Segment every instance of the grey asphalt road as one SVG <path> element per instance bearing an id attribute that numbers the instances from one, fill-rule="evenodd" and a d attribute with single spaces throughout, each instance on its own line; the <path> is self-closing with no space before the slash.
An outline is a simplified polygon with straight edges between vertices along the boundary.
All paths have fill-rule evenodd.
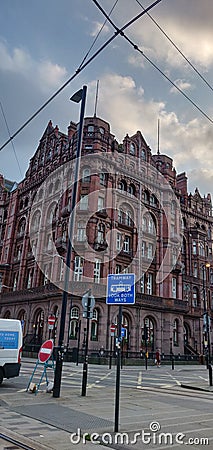
<path id="1" fill-rule="evenodd" d="M 26 391 L 26 385 L 34 367 L 32 362 L 24 360 L 20 377 L 13 380 L 6 380 L 0 388 L 0 425 L 9 432 L 17 434 L 36 443 L 35 448 L 57 449 L 61 450 L 94 448 L 95 442 L 83 442 L 83 434 L 87 433 L 100 441 L 98 448 L 106 447 L 119 450 L 166 449 L 181 447 L 188 445 L 194 449 L 213 448 L 213 413 L 212 409 L 213 401 L 213 392 L 188 390 L 181 387 L 181 382 L 194 383 L 199 381 L 203 385 L 208 386 L 208 374 L 206 368 L 202 366 L 178 366 L 173 370 L 167 366 L 163 366 L 158 369 L 153 366 L 146 369 L 139 367 L 124 367 L 121 372 L 121 382 L 119 412 L 119 435 L 114 432 L 115 404 L 115 382 L 116 368 L 109 369 L 105 366 L 89 366 L 87 395 L 82 398 L 80 391 L 82 376 L 82 365 L 76 366 L 72 364 L 64 364 L 61 396 L 58 400 L 46 393 L 44 384 L 36 396 Z M 71 437 L 76 441 L 71 443 Z"/>

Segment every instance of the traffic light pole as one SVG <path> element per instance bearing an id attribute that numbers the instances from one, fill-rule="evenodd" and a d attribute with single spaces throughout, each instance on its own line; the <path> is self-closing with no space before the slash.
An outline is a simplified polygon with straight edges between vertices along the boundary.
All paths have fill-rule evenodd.
<path id="1" fill-rule="evenodd" d="M 90 292 L 88 297 L 87 304 L 87 320 L 86 335 L 85 348 L 84 359 L 83 368 L 82 387 L 82 396 L 86 396 L 87 379 L 88 369 L 88 347 L 89 335 L 90 321 L 90 317 L 91 299 L 91 294 Z"/>

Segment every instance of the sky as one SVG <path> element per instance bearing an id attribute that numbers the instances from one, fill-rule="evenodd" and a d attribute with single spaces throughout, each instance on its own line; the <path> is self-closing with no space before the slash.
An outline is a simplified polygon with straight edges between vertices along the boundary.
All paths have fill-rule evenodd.
<path id="1" fill-rule="evenodd" d="M 76 74 L 77 69 L 90 58 L 116 32 L 108 21 L 104 26 L 105 18 L 92 0 L 36 0 L 2 0 L 0 20 L 0 147 L 67 81 L 75 75 L 73 80 L 13 139 L 13 144 L 9 143 L 0 151 L 0 171 L 6 179 L 20 181 L 24 178 L 30 159 L 34 154 L 49 120 L 63 132 L 67 132 L 70 121 L 78 122 L 79 118 L 79 106 L 69 100 L 72 94 L 86 84 L 88 88 L 85 116 L 90 116 L 94 114 L 97 79 L 99 83 L 97 110 L 97 116 L 110 123 L 111 131 L 120 143 L 127 133 L 131 136 L 140 129 L 153 154 L 157 151 L 158 122 L 160 152 L 173 158 L 175 167 L 178 173 L 185 171 L 188 177 L 188 188 L 192 193 L 197 186 L 202 195 L 213 192 L 213 29 L 212 25 L 213 9 L 213 0 L 163 0 L 150 11 L 153 20 L 146 14 L 125 30 L 125 35 L 140 48 L 146 57 L 135 50 L 125 38 L 118 36 L 97 55 L 83 70 Z M 99 3 L 109 15 L 119 29 L 153 2 L 149 0 L 100 0 Z M 199 110 L 183 95 L 146 59 L 148 58 L 197 105 Z M 177 46 L 210 86 L 204 82 L 176 49 Z M 161 30 L 169 36 L 169 40 Z"/>

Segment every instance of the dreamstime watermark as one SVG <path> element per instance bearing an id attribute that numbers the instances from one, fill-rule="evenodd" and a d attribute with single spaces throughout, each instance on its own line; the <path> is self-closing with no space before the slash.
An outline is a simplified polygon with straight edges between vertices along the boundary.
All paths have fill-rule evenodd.
<path id="1" fill-rule="evenodd" d="M 76 159 L 63 164 L 48 176 L 41 185 L 32 203 L 30 218 L 29 232 L 32 251 L 41 270 L 47 279 L 60 288 L 64 289 L 64 282 L 61 274 L 65 274 L 66 264 L 59 251 L 60 247 L 66 249 L 67 245 L 67 238 L 71 239 L 72 248 L 79 257 L 79 270 L 81 270 L 80 264 L 96 263 L 97 258 L 103 266 L 102 275 L 99 279 L 100 284 L 106 284 L 110 263 L 112 272 L 115 273 L 116 257 L 123 251 L 129 258 L 129 265 L 124 269 L 130 273 L 134 273 L 136 282 L 140 280 L 143 272 L 147 271 L 152 262 L 157 248 L 160 253 L 161 262 L 157 269 L 156 278 L 156 283 L 161 283 L 168 275 L 178 261 L 182 240 L 182 219 L 180 204 L 170 183 L 155 167 L 148 163 L 130 155 L 104 153 L 106 154 L 92 154 L 81 157 L 79 175 L 80 197 L 74 208 L 70 211 L 70 196 L 74 183 L 74 171 Z M 67 291 L 72 294 L 83 294 L 86 286 L 79 287 L 75 290 L 75 268 L 71 267 Z M 67 217 L 75 223 L 71 237 L 67 235 Z M 81 276 L 83 282 L 94 282 L 93 276 L 87 275 L 93 271 L 89 270 Z M 53 261 L 61 265 L 60 272 L 53 269 Z M 146 246 L 146 255 L 143 253 Z"/>
<path id="2" fill-rule="evenodd" d="M 71 443 L 76 445 L 81 444 L 86 444 L 89 442 L 93 444 L 118 445 L 135 445 L 140 442 L 145 445 L 162 445 L 170 447 L 174 445 L 209 445 L 209 438 L 187 437 L 185 433 L 180 432 L 176 433 L 164 432 L 161 431 L 161 427 L 160 422 L 154 421 L 149 424 L 149 430 L 142 430 L 139 432 L 134 432 L 130 437 L 130 434 L 126 432 L 118 432 L 114 433 L 106 432 L 102 434 L 96 433 L 85 433 L 87 432 L 82 433 L 80 428 L 77 429 L 77 432 L 71 433 L 70 438 Z"/>

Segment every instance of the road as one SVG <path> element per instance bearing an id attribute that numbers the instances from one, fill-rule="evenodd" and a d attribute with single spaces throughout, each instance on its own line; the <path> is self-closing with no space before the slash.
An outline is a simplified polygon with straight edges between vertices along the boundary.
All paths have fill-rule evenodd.
<path id="1" fill-rule="evenodd" d="M 18 433 L 41 444 L 49 445 L 46 448 L 65 450 L 84 447 L 82 439 L 78 446 L 70 442 L 71 433 L 77 440 L 77 433 L 80 426 L 81 440 L 83 433 L 97 433 L 101 442 L 111 448 L 119 450 L 166 449 L 180 447 L 184 444 L 196 449 L 213 448 L 213 392 L 183 389 L 179 384 L 200 382 L 208 386 L 208 372 L 204 366 L 177 366 L 174 371 L 168 366 L 162 366 L 158 368 L 150 366 L 147 371 L 143 368 L 125 366 L 121 371 L 119 430 L 124 435 L 115 437 L 114 429 L 116 368 L 109 369 L 106 365 L 89 365 L 88 374 L 87 397 L 81 397 L 82 365 L 64 364 L 62 382 L 61 399 L 55 399 L 45 392 L 46 383 L 42 384 L 41 391 L 36 396 L 26 392 L 26 388 L 35 365 L 25 360 L 22 366 L 20 378 L 5 380 L 0 389 L 3 413 L 0 414 L 0 425 L 11 431 Z M 86 443 L 88 450 L 95 446 L 90 443 Z M 40 378 L 42 367 L 39 366 L 38 374 Z"/>
<path id="2" fill-rule="evenodd" d="M 136 388 L 147 387 L 172 388 L 183 383 L 192 383 L 200 381 L 208 383 L 208 372 L 204 366 L 176 366 L 173 371 L 170 366 L 162 366 L 158 368 L 154 366 L 150 366 L 147 370 L 143 367 L 124 366 L 121 371 L 121 387 Z M 110 370 L 108 366 L 100 365 L 88 365 L 88 384 L 87 389 L 110 387 L 115 386 L 116 368 L 114 365 Z M 23 361 L 19 378 L 4 380 L 1 389 L 14 390 L 25 390 L 35 367 L 36 362 Z M 73 363 L 67 364 L 65 363 L 63 367 L 62 384 L 63 387 L 81 388 L 82 378 L 82 364 L 77 366 Z M 43 370 L 43 366 L 39 365 L 32 380 L 36 383 L 39 381 Z M 50 367 L 47 371 L 49 381 L 53 382 L 53 371 Z M 46 388 L 46 382 L 44 377 L 41 384 L 41 389 Z"/>

